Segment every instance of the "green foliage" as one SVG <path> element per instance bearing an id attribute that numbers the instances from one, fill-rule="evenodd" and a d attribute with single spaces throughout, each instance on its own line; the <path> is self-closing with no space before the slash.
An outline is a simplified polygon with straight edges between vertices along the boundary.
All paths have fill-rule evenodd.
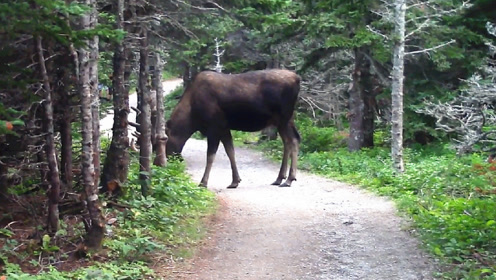
<path id="1" fill-rule="evenodd" d="M 42 273 L 35 275 L 23 273 L 18 265 L 9 262 L 7 257 L 17 253 L 12 249 L 19 246 L 16 240 L 11 240 L 7 238 L 0 250 L 1 261 L 5 264 L 1 272 L 11 279 L 37 279 L 41 280 L 68 279 L 154 279 L 154 274 L 150 267 L 151 256 L 158 253 L 162 255 L 166 254 L 176 257 L 182 256 L 190 251 L 189 247 L 197 242 L 202 238 L 205 231 L 202 218 L 216 210 L 215 195 L 211 192 L 192 183 L 189 176 L 185 172 L 185 166 L 183 162 L 176 160 L 169 160 L 167 167 L 153 167 L 150 192 L 146 198 L 141 196 L 139 180 L 138 162 L 135 156 L 132 163 L 126 194 L 119 203 L 129 206 L 126 210 L 118 209 L 107 209 L 106 216 L 117 219 L 111 225 L 107 225 L 108 235 L 104 242 L 104 254 L 98 256 L 105 261 L 95 263 L 88 267 L 78 269 L 68 272 L 58 271 L 54 266 L 46 266 Z M 65 224 L 61 222 L 61 230 L 53 237 L 46 235 L 42 236 L 41 244 L 34 249 L 37 255 L 50 256 L 60 248 L 52 244 L 55 239 L 64 237 L 68 232 Z M 0 232 L 0 237 L 12 235 L 11 231 L 2 228 Z"/>
<path id="2" fill-rule="evenodd" d="M 303 141 L 300 144 L 300 151 L 305 154 L 308 153 L 330 151 L 334 151 L 334 150 L 347 147 L 348 132 L 344 131 L 338 131 L 335 127 L 326 126 L 311 118 L 303 114 L 298 113 L 295 122 L 297 128 Z M 269 152 L 272 156 L 277 158 L 282 156 L 282 142 L 279 140 L 275 141 L 262 142 L 262 146 L 269 150 Z M 251 142 L 246 140 L 250 138 L 246 135 L 243 139 L 247 142 Z M 233 134 L 234 139 L 238 133 L 240 132 L 237 132 Z M 243 137 L 237 136 L 241 138 Z"/>
<path id="3" fill-rule="evenodd" d="M 156 167 L 152 168 L 151 186 L 148 197 L 142 197 L 138 180 L 138 174 L 134 172 L 130 175 L 130 182 L 128 186 L 127 197 L 122 199 L 131 206 L 129 210 L 118 213 L 121 222 L 116 230 L 117 238 L 108 241 L 107 245 L 113 249 L 114 253 L 128 260 L 140 257 L 158 249 L 164 250 L 167 245 L 167 252 L 173 254 L 176 248 L 187 246 L 201 237 L 202 228 L 201 221 L 202 217 L 212 212 L 215 207 L 213 193 L 192 183 L 186 174 L 184 163 L 178 160 L 169 160 L 166 168 Z M 137 170 L 136 162 L 132 169 Z"/>
<path id="4" fill-rule="evenodd" d="M 24 122 L 19 118 L 26 113 L 22 112 L 21 112 L 12 108 L 5 108 L 5 105 L 0 102 L 0 135 L 5 134 L 12 134 L 16 135 L 14 131 L 13 130 L 14 126 L 23 126 Z"/>
<path id="5" fill-rule="evenodd" d="M 112 263 L 99 263 L 86 268 L 68 272 L 62 272 L 51 266 L 49 267 L 48 271 L 33 275 L 23 272 L 19 266 L 19 265 L 10 263 L 4 259 L 5 265 L 4 271 L 7 279 L 28 280 L 50 280 L 69 279 L 102 280 L 135 279 L 145 279 L 153 275 L 153 271 L 142 262 L 137 262 L 132 264 Z"/>

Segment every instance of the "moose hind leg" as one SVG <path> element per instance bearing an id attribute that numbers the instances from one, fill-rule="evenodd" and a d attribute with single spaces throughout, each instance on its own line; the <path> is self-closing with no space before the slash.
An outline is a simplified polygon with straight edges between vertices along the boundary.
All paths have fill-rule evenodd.
<path id="1" fill-rule="evenodd" d="M 237 167 L 235 157 L 235 152 L 231 133 L 229 130 L 222 138 L 221 140 L 225 149 L 227 155 L 230 161 L 232 172 L 232 183 L 226 188 L 237 188 L 241 180 Z"/>
<path id="2" fill-rule="evenodd" d="M 291 157 L 291 164 L 288 178 L 287 179 L 284 183 L 279 186 L 281 187 L 290 187 L 292 182 L 296 180 L 296 176 L 298 156 L 299 150 L 300 136 L 294 125 L 295 124 L 290 124 L 288 144 L 289 148 L 289 153 Z"/>
<path id="3" fill-rule="evenodd" d="M 286 128 L 282 128 L 284 129 L 279 128 L 278 130 L 282 140 L 284 149 L 282 161 L 279 173 L 277 179 L 271 184 L 274 185 L 281 185 L 282 182 L 286 177 L 287 170 L 289 157 L 290 153 L 290 144 L 288 140 L 288 132 Z"/>
<path id="4" fill-rule="evenodd" d="M 216 152 L 217 152 L 220 140 L 217 138 L 213 138 L 209 137 L 207 140 L 208 144 L 207 153 L 207 160 L 204 174 L 199 185 L 203 187 L 207 187 L 208 183 L 209 175 L 215 158 Z"/>

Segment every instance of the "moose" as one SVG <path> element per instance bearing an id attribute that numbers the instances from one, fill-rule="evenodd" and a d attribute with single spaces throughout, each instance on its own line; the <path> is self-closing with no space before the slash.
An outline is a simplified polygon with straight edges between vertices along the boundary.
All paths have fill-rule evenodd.
<path id="1" fill-rule="evenodd" d="M 194 132 L 199 131 L 207 138 L 207 159 L 205 171 L 199 186 L 207 187 L 210 172 L 220 142 L 222 142 L 230 162 L 232 173 L 232 183 L 226 188 L 237 188 L 241 180 L 236 164 L 234 147 L 230 129 L 251 132 L 259 131 L 270 126 L 276 127 L 284 145 L 284 150 L 281 167 L 277 179 L 271 184 L 290 188 L 292 181 L 296 180 L 297 160 L 301 138 L 294 124 L 294 110 L 300 87 L 300 76 L 289 70 L 272 69 L 247 72 L 240 74 L 225 74 L 209 71 L 200 72 L 186 89 L 166 124 L 168 139 L 166 150 L 168 156 L 181 154 L 184 145 Z M 291 161 L 289 175 L 286 179 L 289 158 Z"/>

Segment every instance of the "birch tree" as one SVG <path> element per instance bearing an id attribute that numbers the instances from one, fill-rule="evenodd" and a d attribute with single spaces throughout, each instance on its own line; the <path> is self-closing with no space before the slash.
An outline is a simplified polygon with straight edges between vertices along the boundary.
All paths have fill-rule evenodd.
<path id="1" fill-rule="evenodd" d="M 97 101 L 92 91 L 92 86 L 91 82 L 95 80 L 93 76 L 96 72 L 92 70 L 92 63 L 90 60 L 91 54 L 89 49 L 94 43 L 89 41 L 94 40 L 92 37 L 90 40 L 86 40 L 85 45 L 79 49 L 79 87 L 81 119 L 82 148 L 81 157 L 81 172 L 86 204 L 89 214 L 89 220 L 86 224 L 87 229 L 86 244 L 89 248 L 100 249 L 103 239 L 105 227 L 105 223 L 98 195 L 98 186 L 95 171 L 95 163 L 100 164 L 94 160 L 94 144 L 96 140 L 92 138 L 99 133 L 93 133 L 94 125 L 92 104 Z M 95 7 L 95 0 L 85 0 L 85 4 L 90 7 L 90 11 L 81 17 L 81 28 L 84 30 L 90 30 L 90 26 L 94 26 L 93 20 L 97 20 L 93 15 Z"/>
<path id="2" fill-rule="evenodd" d="M 90 86 L 92 103 L 91 101 L 92 125 L 93 129 L 92 134 L 92 139 L 93 163 L 95 172 L 94 177 L 94 184 L 97 188 L 99 186 L 100 174 L 100 128 L 99 108 L 100 104 L 99 99 L 99 93 L 98 86 L 99 82 L 98 78 L 99 40 L 98 36 L 94 35 L 89 40 L 88 49 L 89 47 L 89 56 Z M 89 29 L 95 29 L 98 22 L 98 14 L 96 6 L 96 1 L 91 1 L 91 8 L 89 25 Z"/>
<path id="3" fill-rule="evenodd" d="M 391 86 L 392 90 L 391 97 L 392 102 L 391 129 L 391 155 L 393 163 L 393 168 L 399 173 L 403 173 L 405 168 L 403 157 L 403 119 L 404 69 L 405 57 L 409 55 L 429 53 L 455 42 L 453 39 L 430 48 L 422 48 L 411 51 L 406 51 L 406 41 L 418 33 L 423 32 L 430 28 L 436 28 L 437 24 L 436 21 L 444 16 L 455 14 L 468 5 L 465 1 L 459 6 L 455 6 L 451 5 L 445 6 L 443 2 L 435 0 L 427 1 L 417 1 L 395 0 L 391 2 L 385 2 L 384 10 L 378 12 L 385 20 L 394 23 L 394 30 L 391 38 L 382 34 L 383 37 L 393 42 L 393 68 L 391 74 Z M 368 26 L 369 31 L 381 33 Z M 406 12 L 410 10 L 410 17 Z M 393 8 L 393 13 L 388 9 Z"/>
<path id="4" fill-rule="evenodd" d="M 394 7 L 394 26 L 395 24 L 394 35 L 393 69 L 392 72 L 392 91 L 391 95 L 392 101 L 392 116 L 391 121 L 392 125 L 391 132 L 392 136 L 391 147 L 391 154 L 393 162 L 393 166 L 396 171 L 401 173 L 404 172 L 403 149 L 403 92 L 404 70 L 405 38 L 405 24 L 406 4 L 406 0 L 395 0 Z"/>

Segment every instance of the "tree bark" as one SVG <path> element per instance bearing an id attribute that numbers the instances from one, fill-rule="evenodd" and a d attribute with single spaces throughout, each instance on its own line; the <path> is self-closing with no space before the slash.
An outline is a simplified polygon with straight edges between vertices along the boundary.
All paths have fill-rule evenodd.
<path id="1" fill-rule="evenodd" d="M 7 193 L 9 185 L 7 180 L 8 168 L 7 164 L 4 163 L 1 158 L 1 149 L 0 151 L 0 202 L 5 200 L 6 198 Z"/>
<path id="2" fill-rule="evenodd" d="M 82 149 L 81 158 L 81 167 L 82 183 L 84 188 L 86 201 L 89 214 L 90 223 L 85 241 L 86 246 L 91 249 L 99 249 L 102 243 L 104 234 L 105 224 L 98 196 L 98 185 L 95 184 L 95 167 L 93 158 L 94 152 L 93 145 L 93 116 L 92 109 L 93 95 L 91 89 L 91 83 L 93 71 L 91 71 L 90 58 L 90 52 L 83 46 L 79 51 L 80 67 L 79 86 L 81 118 Z M 82 28 L 88 30 L 91 25 L 91 21 L 92 17 L 88 14 L 82 16 L 81 23 Z M 86 0 L 86 4 L 94 9 L 94 0 Z M 86 45 L 90 46 L 89 41 Z"/>
<path id="3" fill-rule="evenodd" d="M 92 132 L 92 139 L 93 161 L 95 173 L 94 178 L 95 182 L 95 186 L 99 186 L 100 175 L 101 171 L 100 164 L 101 161 L 100 156 L 101 151 L 100 148 L 100 127 L 99 123 L 100 119 L 99 112 L 100 100 L 100 96 L 98 88 L 98 82 L 99 84 L 98 76 L 99 40 L 98 36 L 94 35 L 89 41 L 89 48 L 90 88 L 92 95 L 92 101 L 91 106 L 93 131 Z M 93 6 L 90 15 L 90 24 L 89 29 L 95 29 L 98 21 L 98 15 L 96 7 L 96 1 L 92 1 Z"/>
<path id="4" fill-rule="evenodd" d="M 128 50 L 124 41 L 117 43 L 113 59 L 113 78 L 112 83 L 114 115 L 111 144 L 108 150 L 101 178 L 102 190 L 107 192 L 109 182 L 116 181 L 123 184 L 127 179 L 130 159 L 129 156 L 128 117 L 129 111 L 129 89 L 125 86 L 126 78 L 126 61 Z M 118 0 L 116 21 L 117 29 L 124 30 L 124 10 L 125 0 Z"/>
<path id="5" fill-rule="evenodd" d="M 48 192 L 48 232 L 56 232 L 59 228 L 59 212 L 58 207 L 60 192 L 60 177 L 54 138 L 54 125 L 52 95 L 49 79 L 45 63 L 41 36 L 36 36 L 36 44 L 41 76 L 43 81 L 44 95 L 44 128 L 46 136 L 45 143 L 45 150 L 49 169 L 48 176 L 49 187 Z"/>
<path id="6" fill-rule="evenodd" d="M 63 181 L 65 191 L 72 190 L 72 179 L 73 175 L 72 168 L 73 170 L 72 157 L 72 128 L 71 126 L 72 116 L 66 94 L 62 93 L 60 102 L 61 106 L 64 106 L 61 117 L 59 121 L 60 132 L 61 138 L 61 159 L 62 183 Z"/>
<path id="7" fill-rule="evenodd" d="M 393 168 L 400 173 L 404 172 L 403 151 L 403 92 L 404 74 L 405 28 L 405 23 L 406 5 L 405 0 L 396 0 L 394 4 L 395 8 L 394 12 L 395 36 L 393 59 L 392 82 L 392 116 L 391 120 L 392 124 L 391 135 L 392 139 L 391 150 L 391 154 L 393 162 Z"/>
<path id="8" fill-rule="evenodd" d="M 165 117 L 164 100 L 162 82 L 162 70 L 163 64 L 159 53 L 157 52 L 155 55 L 155 66 L 153 78 L 152 85 L 155 90 L 156 94 L 156 121 L 153 128 L 155 132 L 155 138 L 154 142 L 155 150 L 155 158 L 153 164 L 157 166 L 165 166 L 167 162 L 166 155 L 166 147 L 167 137 L 165 131 Z"/>
<path id="9" fill-rule="evenodd" d="M 352 78 L 353 78 L 349 101 L 350 133 L 348 144 L 349 151 L 356 151 L 366 147 L 373 147 L 374 120 L 375 116 L 374 110 L 375 98 L 371 84 L 370 63 L 365 56 L 368 50 L 364 48 L 362 49 L 355 49 L 355 66 Z"/>
<path id="10" fill-rule="evenodd" d="M 149 74 L 151 86 L 150 84 L 150 91 L 151 99 L 150 97 L 151 123 L 151 133 L 152 153 L 156 151 L 156 141 L 157 117 L 157 97 L 158 95 L 156 82 L 157 76 L 156 78 L 157 72 L 157 63 L 156 54 L 153 54 L 153 59 L 148 60 Z M 161 80 L 159 76 L 159 81 Z"/>
<path id="11" fill-rule="evenodd" d="M 143 28 L 141 33 L 140 48 L 140 71 L 138 84 L 141 104 L 140 108 L 141 112 L 139 120 L 140 120 L 140 137 L 139 141 L 140 149 L 140 174 L 141 188 L 143 196 L 147 196 L 150 183 L 151 161 L 152 148 L 151 145 L 151 110 L 150 106 L 151 102 L 151 93 L 148 84 L 148 35 L 146 29 Z"/>

